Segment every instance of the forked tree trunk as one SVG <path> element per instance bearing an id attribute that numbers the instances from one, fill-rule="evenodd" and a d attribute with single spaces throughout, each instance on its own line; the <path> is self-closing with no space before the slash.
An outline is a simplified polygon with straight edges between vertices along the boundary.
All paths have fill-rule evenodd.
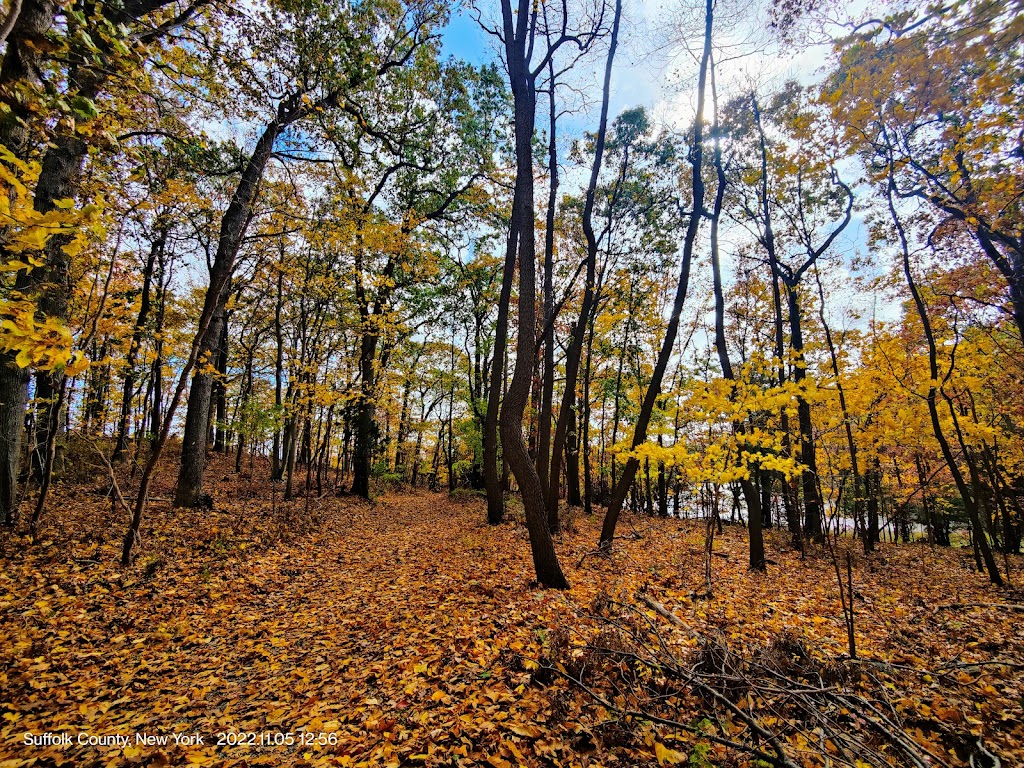
<path id="1" fill-rule="evenodd" d="M 516 162 L 515 198 L 521 204 L 514 209 L 510 227 L 509 244 L 518 241 L 516 252 L 519 271 L 518 330 L 515 367 L 501 408 L 500 433 L 504 454 L 518 483 L 523 502 L 537 582 L 549 588 L 567 588 L 568 584 L 558 562 L 545 514 L 545 499 L 537 469 L 527 450 L 522 431 L 523 417 L 529 393 L 536 343 L 536 306 L 534 222 L 534 202 L 532 142 L 535 124 L 536 102 L 536 77 L 529 69 L 531 31 L 529 4 L 520 0 L 518 18 L 513 14 L 510 0 L 501 0 L 508 72 L 513 94 Z"/>

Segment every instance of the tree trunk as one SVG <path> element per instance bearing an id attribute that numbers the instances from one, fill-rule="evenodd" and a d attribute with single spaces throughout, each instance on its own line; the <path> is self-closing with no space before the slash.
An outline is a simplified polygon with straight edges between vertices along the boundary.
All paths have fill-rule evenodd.
<path id="1" fill-rule="evenodd" d="M 910 265 L 910 250 L 893 201 L 893 181 L 890 173 L 887 194 L 890 214 L 899 236 L 902 252 L 903 271 L 922 325 L 927 343 L 930 375 L 927 402 L 933 432 L 942 454 L 959 492 L 972 525 L 973 539 L 992 583 L 1001 586 L 1003 582 L 979 514 L 977 498 L 968 486 L 958 465 L 943 431 L 938 413 L 937 398 L 940 389 L 937 356 L 937 348 L 927 310 L 916 284 Z"/>
<path id="2" fill-rule="evenodd" d="M 217 374 L 213 389 L 215 412 L 215 421 L 213 450 L 218 453 L 225 453 L 227 449 L 228 437 L 227 414 L 227 379 L 229 332 L 230 313 L 226 311 L 220 330 L 220 336 L 216 359 Z"/>
<path id="3" fill-rule="evenodd" d="M 578 507 L 582 505 L 580 476 L 579 435 L 579 429 L 577 415 L 579 410 L 578 403 L 574 402 L 570 410 L 566 442 L 566 501 L 569 507 Z"/>
<path id="4" fill-rule="evenodd" d="M 710 239 L 715 305 L 715 344 L 723 376 L 730 381 L 736 380 L 729 354 L 725 332 L 725 308 L 719 246 L 719 227 L 727 182 L 718 135 L 717 98 L 713 63 L 710 70 L 714 113 L 712 122 L 715 134 L 713 156 L 717 179 L 716 195 L 712 213 Z M 760 500 L 757 490 L 750 477 L 751 466 L 743 468 L 748 474 L 740 479 L 740 485 L 748 510 L 749 567 L 754 570 L 766 570 Z M 740 419 L 734 419 L 731 426 L 738 443 L 738 450 L 743 450 L 746 426 Z"/>
<path id="5" fill-rule="evenodd" d="M 42 213 L 52 210 L 56 200 L 76 197 L 80 187 L 82 171 L 87 148 L 83 140 L 74 135 L 61 134 L 56 137 L 44 156 L 34 198 L 34 208 Z M 71 291 L 70 279 L 70 259 L 63 249 L 69 240 L 67 235 L 57 235 L 49 238 L 44 248 L 46 266 L 32 271 L 33 288 L 41 289 L 38 299 L 38 309 L 46 317 L 66 322 Z M 60 415 L 56 411 L 63 374 L 55 372 L 39 373 L 36 377 L 35 402 L 44 406 L 37 409 L 35 423 L 35 443 L 39 448 L 48 444 L 51 430 L 59 430 Z M 33 454 L 32 471 L 35 478 L 41 482 L 45 463 L 38 449 Z M 95 95 L 94 83 L 82 83 L 88 97 Z"/>
<path id="6" fill-rule="evenodd" d="M 360 343 L 359 367 L 361 380 L 360 395 L 356 405 L 356 418 L 353 426 L 354 444 L 352 493 L 360 496 L 366 499 L 370 499 L 370 480 L 372 459 L 379 436 L 379 429 L 374 418 L 376 389 L 376 380 L 374 368 L 378 338 L 371 330 L 364 330 Z M 368 328 L 369 318 L 364 316 L 364 328 Z"/>
<path id="7" fill-rule="evenodd" d="M 532 140 L 535 126 L 536 92 L 535 76 L 529 70 L 528 39 L 532 39 L 529 24 L 530 15 L 528 4 L 521 0 L 519 17 L 514 19 L 509 0 L 502 0 L 507 65 L 513 94 L 516 162 L 516 198 L 520 205 L 514 208 L 510 228 L 509 242 L 518 241 L 517 260 L 519 269 L 518 330 L 515 367 L 501 408 L 500 429 L 503 450 L 519 487 L 524 507 L 534 566 L 538 582 L 549 588 L 567 588 L 568 584 L 560 567 L 548 527 L 544 494 L 536 468 L 528 453 L 522 431 L 523 417 L 529 392 L 536 342 L 534 207 L 532 155 Z"/>
<path id="8" fill-rule="evenodd" d="M 544 323 L 543 346 L 543 372 L 541 401 L 538 415 L 539 419 L 536 464 L 542 488 L 547 492 L 549 485 L 549 468 L 551 460 L 551 429 L 555 371 L 554 366 L 554 293 L 553 284 L 556 210 L 559 181 L 558 171 L 556 83 L 553 58 L 549 62 L 549 112 L 548 167 L 549 185 L 545 232 L 543 281 Z M 549 508 L 549 526 L 553 532 L 558 531 L 557 500 L 553 517 Z"/>
<path id="9" fill-rule="evenodd" d="M 136 369 L 138 353 L 142 342 L 151 307 L 151 286 L 158 252 L 164 248 L 167 234 L 166 228 L 161 228 L 151 245 L 144 272 L 139 312 L 137 316 L 126 360 L 126 367 L 122 391 L 122 399 L 117 431 L 116 444 L 111 456 L 111 463 L 116 463 L 120 461 L 127 446 L 129 418 L 135 389 Z"/>
<path id="10" fill-rule="evenodd" d="M 662 381 L 673 351 L 681 313 L 687 292 L 693 251 L 703 209 L 705 188 L 702 173 L 704 145 L 703 123 L 699 120 L 694 123 L 694 142 L 690 153 L 693 196 L 692 211 L 685 234 L 681 267 L 671 315 L 657 361 L 639 413 L 632 443 L 634 449 L 644 444 L 656 400 L 660 393 Z M 603 550 L 610 550 L 621 509 L 639 464 L 634 456 L 627 461 L 621 478 L 614 488 L 602 527 L 600 545 Z M 698 77 L 696 115 L 703 115 L 709 62 L 711 57 L 714 0 L 705 0 L 705 19 L 704 42 Z"/>
<path id="11" fill-rule="evenodd" d="M 284 124 L 275 119 L 266 126 L 245 168 L 222 220 L 220 234 L 209 286 L 205 294 L 203 309 L 187 362 L 181 372 L 159 434 L 142 475 L 133 508 L 132 518 L 124 539 L 121 561 L 126 567 L 131 561 L 131 555 L 148 499 L 149 488 L 188 378 L 200 357 L 201 350 L 208 344 L 209 332 L 222 297 L 226 295 L 238 250 L 250 220 L 249 214 L 267 163 L 272 153 L 275 141 Z"/>
<path id="12" fill-rule="evenodd" d="M 190 386 L 182 444 L 182 450 L 174 506 L 187 508 L 195 506 L 204 500 L 202 487 L 207 455 L 210 417 L 215 374 L 208 370 L 219 354 L 219 346 L 223 338 L 223 328 L 226 321 L 226 306 L 229 282 L 226 282 L 201 347 L 197 367 Z"/>
<path id="13" fill-rule="evenodd" d="M 7 361 L 0 365 L 0 433 L 3 437 L 0 441 L 0 512 L 5 526 L 12 526 L 17 522 L 18 502 L 18 479 L 21 460 L 22 439 L 25 429 L 25 413 L 28 395 L 29 371 Z"/>
<path id="14" fill-rule="evenodd" d="M 803 395 L 798 395 L 798 422 L 801 462 L 804 468 L 801 474 L 801 487 L 805 512 L 804 531 L 820 544 L 824 540 L 821 500 L 817 488 L 817 477 L 816 456 L 810 403 Z M 801 317 L 797 285 L 787 284 L 791 342 L 795 357 L 793 374 L 794 382 L 799 386 L 806 378 L 806 364 L 804 358 Z"/>
<path id="15" fill-rule="evenodd" d="M 278 268 L 274 326 L 276 347 L 275 358 L 275 399 L 274 403 L 275 413 L 275 429 L 273 437 L 271 464 L 271 481 L 280 481 L 283 476 L 283 467 L 281 437 L 282 425 L 280 421 L 283 415 L 284 344 L 282 319 L 283 299 L 283 266 L 284 254 L 282 245 L 281 259 L 282 263 Z"/>
<path id="16" fill-rule="evenodd" d="M 587 245 L 586 282 L 579 316 L 574 326 L 566 354 L 565 369 L 565 385 L 552 447 L 547 503 L 548 521 L 553 531 L 558 529 L 559 475 L 572 406 L 577 397 L 576 386 L 585 334 L 594 308 L 598 243 L 593 223 L 597 186 L 603 161 L 606 141 L 612 70 L 618 43 L 619 27 L 621 16 L 621 1 L 617 0 L 612 25 L 610 41 L 605 66 L 601 107 L 597 133 L 595 135 L 594 156 L 582 214 L 582 225 Z"/>
<path id="17" fill-rule="evenodd" d="M 857 448 L 852 429 L 852 420 L 849 413 L 843 385 L 841 379 L 837 355 L 830 328 L 825 317 L 824 304 L 825 298 L 820 276 L 815 268 L 820 301 L 819 318 L 823 328 L 832 368 L 836 383 L 848 452 L 850 457 L 854 496 L 854 517 L 856 526 L 860 529 L 865 553 L 873 552 L 873 543 L 867 533 L 864 517 L 864 491 L 862 478 L 859 467 Z"/>

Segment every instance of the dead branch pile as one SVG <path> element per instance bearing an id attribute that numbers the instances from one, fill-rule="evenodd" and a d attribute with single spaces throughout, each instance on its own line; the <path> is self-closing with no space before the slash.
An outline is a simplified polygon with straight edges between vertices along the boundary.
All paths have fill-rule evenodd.
<path id="1" fill-rule="evenodd" d="M 791 768 L 808 763 L 853 767 L 905 765 L 920 768 L 949 767 L 948 756 L 920 745 L 911 735 L 913 730 L 890 703 L 883 671 L 853 659 L 821 659 L 794 634 L 783 632 L 765 647 L 734 647 L 723 634 L 694 634 L 687 631 L 676 615 L 648 595 L 640 594 L 635 605 L 600 599 L 593 608 L 602 630 L 581 648 L 564 640 L 552 645 L 550 657 L 542 662 L 542 673 L 566 678 L 612 716 L 619 730 L 630 724 L 651 723 L 665 736 L 695 747 L 714 748 L 732 764 L 749 763 Z"/>

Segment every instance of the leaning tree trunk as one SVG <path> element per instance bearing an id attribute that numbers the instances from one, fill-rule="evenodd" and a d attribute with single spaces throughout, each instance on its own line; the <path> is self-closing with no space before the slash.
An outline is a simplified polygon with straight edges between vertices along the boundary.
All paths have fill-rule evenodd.
<path id="1" fill-rule="evenodd" d="M 587 245 L 586 282 L 579 316 L 575 324 L 566 354 L 564 391 L 552 447 L 547 503 L 548 522 L 553 532 L 558 530 L 559 476 L 572 407 L 577 395 L 576 387 L 585 335 L 594 304 L 598 243 L 593 224 L 596 192 L 604 155 L 606 141 L 612 70 L 617 47 L 621 12 L 621 2 L 617 2 L 605 67 L 600 116 L 595 141 L 594 157 L 582 215 L 582 225 Z"/>
<path id="2" fill-rule="evenodd" d="M 645 442 L 651 417 L 674 346 L 681 314 L 687 293 L 693 250 L 701 219 L 699 212 L 703 210 L 705 189 L 702 171 L 704 149 L 703 124 L 699 119 L 694 124 L 694 139 L 690 154 L 693 197 L 692 214 L 689 219 L 684 240 L 681 268 L 672 310 L 660 352 L 639 413 L 632 442 L 634 450 Z M 622 507 L 640 463 L 634 455 L 627 460 L 622 474 L 614 488 L 604 520 L 600 538 L 601 550 L 610 550 L 613 544 L 615 531 Z M 704 45 L 700 63 L 697 90 L 697 115 L 703 115 L 712 39 L 714 0 L 705 0 L 705 18 Z"/>
<path id="3" fill-rule="evenodd" d="M 960 494 L 972 526 L 974 542 L 980 553 L 991 582 L 1001 586 L 1003 581 L 988 541 L 986 532 L 980 517 L 976 492 L 972 493 L 965 480 L 942 428 L 938 412 L 937 401 L 941 386 L 939 376 L 936 343 L 927 310 L 919 291 L 910 266 L 910 252 L 904 231 L 893 202 L 893 184 L 891 174 L 887 191 L 889 210 L 901 243 L 903 271 L 922 325 L 928 349 L 930 379 L 926 400 L 933 432 L 944 459 Z"/>
<path id="4" fill-rule="evenodd" d="M 209 286 L 204 297 L 204 304 L 188 359 L 180 374 L 151 453 L 141 476 L 130 523 L 123 542 L 121 561 L 126 567 L 131 561 L 131 556 L 148 500 L 149 489 L 155 469 L 164 448 L 179 403 L 189 376 L 200 358 L 201 351 L 216 335 L 210 333 L 213 318 L 227 293 L 237 254 L 250 220 L 250 211 L 278 135 L 285 125 L 299 117 L 297 113 L 282 119 L 287 114 L 281 107 L 278 118 L 268 123 L 243 171 L 237 187 L 221 222 L 221 228 Z M 202 434 L 205 440 L 205 424 Z"/>

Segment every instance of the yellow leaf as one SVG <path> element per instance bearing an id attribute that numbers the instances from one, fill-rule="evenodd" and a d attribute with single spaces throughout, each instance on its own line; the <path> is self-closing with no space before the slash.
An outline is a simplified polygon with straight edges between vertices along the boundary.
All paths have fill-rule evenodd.
<path id="1" fill-rule="evenodd" d="M 678 751 L 667 748 L 661 742 L 655 742 L 655 755 L 659 765 L 672 764 L 678 764 L 686 760 L 687 756 Z"/>

